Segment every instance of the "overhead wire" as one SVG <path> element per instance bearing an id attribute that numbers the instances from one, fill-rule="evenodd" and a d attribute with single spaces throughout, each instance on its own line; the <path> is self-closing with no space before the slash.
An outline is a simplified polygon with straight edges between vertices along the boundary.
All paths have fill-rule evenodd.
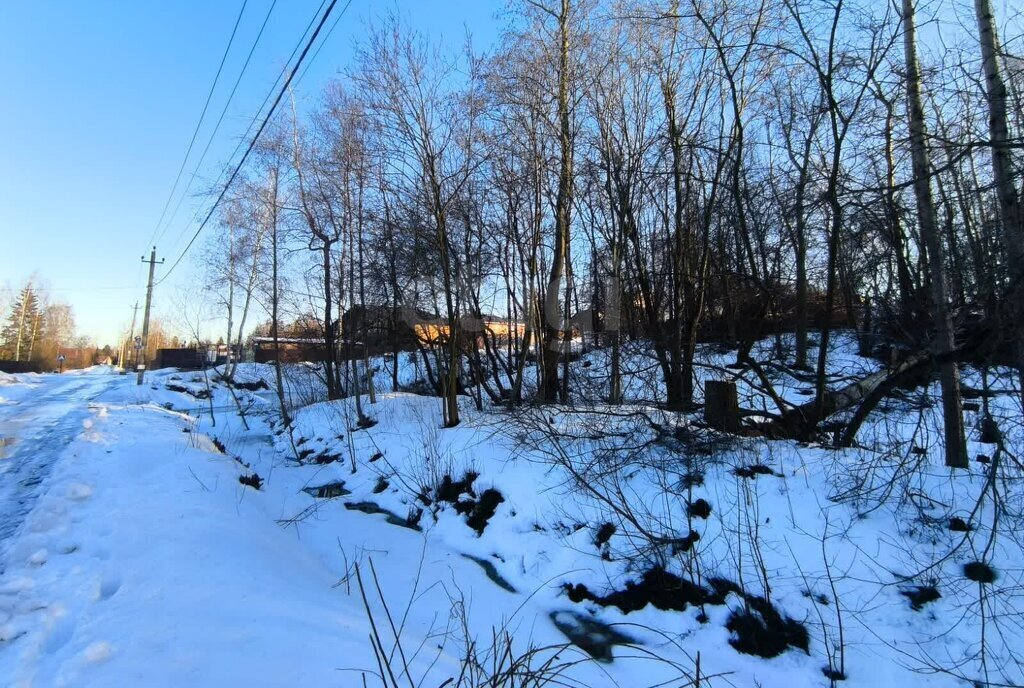
<path id="1" fill-rule="evenodd" d="M 270 108 L 267 112 L 259 128 L 249 143 L 248 147 L 201 223 L 181 253 L 168 269 L 155 284 L 161 284 L 175 270 L 208 223 L 234 181 L 253 149 L 260 136 L 268 124 L 272 116 L 316 40 L 317 37 L 329 18 L 338 0 L 331 0 L 329 4 L 311 36 Z M 345 7 L 346 11 L 352 0 Z"/>
<path id="2" fill-rule="evenodd" d="M 174 221 L 183 202 L 191 188 L 213 143 L 241 82 L 247 70 L 256 49 L 260 41 L 278 0 L 272 0 L 269 8 L 225 103 L 197 163 L 192 172 L 189 180 L 179 197 L 176 205 L 157 239 L 158 244 Z"/>
<path id="3" fill-rule="evenodd" d="M 268 91 L 261 104 L 252 117 L 245 131 L 241 136 L 235 148 L 227 160 L 232 160 L 237 156 L 264 109 L 267 105 L 281 80 L 288 73 L 288 67 L 300 49 L 315 24 L 317 18 L 327 4 L 327 0 L 322 0 L 319 6 L 313 15 L 272 85 Z M 177 245 L 183 237 L 187 227 L 183 227 L 172 245 Z M 220 174 L 218 180 L 213 186 L 219 186 L 227 168 L 226 166 L 224 171 Z"/>
<path id="4" fill-rule="evenodd" d="M 202 111 L 194 129 L 190 142 L 158 221 L 155 227 L 149 243 L 152 244 L 162 224 L 179 183 L 192 150 L 219 80 L 245 10 L 248 0 L 243 0 L 240 10 L 236 19 L 227 45 L 221 59 L 213 82 L 208 92 Z"/>
<path id="5" fill-rule="evenodd" d="M 311 66 L 315 61 L 320 52 L 330 39 L 335 29 L 346 12 L 352 0 L 348 1 L 339 14 L 325 35 L 324 39 L 320 43 L 307 65 L 296 81 L 296 85 L 302 81 Z"/>

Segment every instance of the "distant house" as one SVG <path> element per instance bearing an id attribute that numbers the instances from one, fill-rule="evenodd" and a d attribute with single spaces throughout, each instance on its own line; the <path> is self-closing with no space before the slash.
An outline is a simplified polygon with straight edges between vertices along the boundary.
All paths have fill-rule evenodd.
<path id="1" fill-rule="evenodd" d="M 203 369 L 205 362 L 204 352 L 196 348 L 159 348 L 151 365 L 151 369 L 176 368 L 187 370 L 194 370 Z"/>
<path id="2" fill-rule="evenodd" d="M 209 365 L 223 365 L 232 361 L 238 361 L 242 360 L 243 353 L 241 345 L 235 344 L 229 345 L 221 343 L 208 347 L 206 353 L 206 360 Z"/>
<path id="3" fill-rule="evenodd" d="M 446 319 L 422 310 L 407 307 L 369 306 L 357 305 L 347 311 L 342 318 L 343 331 L 365 342 L 371 354 L 379 354 L 395 350 L 414 351 L 418 345 L 441 343 L 447 339 L 449 328 Z M 501 317 L 486 314 L 481 317 L 463 316 L 460 321 L 460 330 L 465 344 L 475 341 L 478 347 L 483 346 L 483 334 L 499 342 L 506 342 L 511 335 L 522 336 L 525 326 Z"/>
<path id="4" fill-rule="evenodd" d="M 416 331 L 417 323 L 434 321 L 438 318 L 424 311 L 403 307 L 371 305 L 355 305 L 343 314 L 341 324 L 342 332 L 365 343 L 369 353 L 375 355 L 396 350 L 405 351 L 415 351 L 419 336 Z"/>
<path id="5" fill-rule="evenodd" d="M 326 359 L 326 347 L 323 339 L 286 337 L 278 337 L 276 345 L 273 337 L 256 336 L 251 338 L 255 363 L 265 363 L 279 361 L 283 363 L 310 362 L 319 362 Z"/>

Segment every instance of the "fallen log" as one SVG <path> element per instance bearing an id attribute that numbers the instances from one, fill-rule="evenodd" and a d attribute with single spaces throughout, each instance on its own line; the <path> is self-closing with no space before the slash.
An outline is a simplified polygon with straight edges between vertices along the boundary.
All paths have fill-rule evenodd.
<path id="1" fill-rule="evenodd" d="M 904 379 L 913 375 L 927 367 L 935 365 L 934 357 L 930 355 L 916 361 L 914 365 L 901 368 L 899 372 L 895 372 L 879 384 L 867 394 L 855 413 L 841 433 L 836 437 L 836 447 L 848 447 L 852 446 L 859 430 L 868 416 L 882 400 L 892 392 Z"/>
<path id="2" fill-rule="evenodd" d="M 893 367 L 881 370 L 838 390 L 826 392 L 820 406 L 815 399 L 782 413 L 781 418 L 773 424 L 775 434 L 809 441 L 817 432 L 818 425 L 824 420 L 861 402 L 878 397 L 878 401 L 902 379 L 919 370 L 934 361 L 934 353 L 929 349 L 924 349 L 909 355 Z M 877 400 L 864 413 L 865 417 Z"/>

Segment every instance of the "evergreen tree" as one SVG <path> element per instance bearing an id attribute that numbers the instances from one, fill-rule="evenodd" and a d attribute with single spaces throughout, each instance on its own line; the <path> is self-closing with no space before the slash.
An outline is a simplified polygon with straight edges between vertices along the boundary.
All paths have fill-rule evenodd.
<path id="1" fill-rule="evenodd" d="M 29 360 L 34 346 L 40 334 L 40 312 L 38 295 L 30 282 L 23 287 L 11 308 L 6 324 L 0 333 L 0 351 L 3 358 L 18 361 Z"/>

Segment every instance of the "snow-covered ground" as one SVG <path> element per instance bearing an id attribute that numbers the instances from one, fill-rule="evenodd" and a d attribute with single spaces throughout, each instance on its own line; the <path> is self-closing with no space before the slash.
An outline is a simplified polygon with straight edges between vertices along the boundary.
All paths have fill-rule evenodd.
<path id="1" fill-rule="evenodd" d="M 1012 467 L 1020 447 L 1020 406 L 1013 394 L 992 396 L 992 412 L 1007 433 L 1003 451 L 979 441 L 977 410 L 967 410 L 972 468 L 954 473 L 942 467 L 934 389 L 894 401 L 862 429 L 859 448 L 841 451 L 787 441 L 722 437 L 648 403 L 658 392 L 648 356 L 638 349 L 626 355 L 628 405 L 476 411 L 465 397 L 461 425 L 441 430 L 438 399 L 389 390 L 387 367 L 378 361 L 376 405 L 362 398 L 373 427 L 358 429 L 352 399 L 318 403 L 315 369 L 290 369 L 291 433 L 279 424 L 276 396 L 268 389 L 235 390 L 248 431 L 226 386 L 200 373 L 154 372 L 143 387 L 104 368 L 69 376 L 17 376 L 0 386 L 0 433 L 12 438 L 0 466 L 0 514 L 20 514 L 0 539 L 0 684 L 20 686 L 236 686 L 383 685 L 371 635 L 376 631 L 399 685 L 437 686 L 464 670 L 466 656 L 477 658 L 476 678 L 499 657 L 520 659 L 538 672 L 559 673 L 559 685 L 624 686 L 689 685 L 699 672 L 701 686 L 827 686 L 842 664 L 845 686 L 961 686 L 969 678 L 997 684 L 1021 683 L 1020 596 L 1024 555 L 1006 520 L 1019 516 L 1023 490 Z M 573 363 L 581 395 L 601 386 L 607 359 L 597 350 Z M 876 369 L 877 363 L 850 354 L 850 340 L 841 338 L 832 366 L 837 380 Z M 770 659 L 742 652 L 751 617 L 770 626 L 759 647 L 785 640 Z M 727 376 L 733 353 L 705 348 L 700 379 Z M 806 400 L 806 382 L 779 373 L 776 388 L 795 404 Z M 975 560 L 990 563 L 999 577 L 989 585 L 966 579 L 963 566 Z M 274 383 L 271 367 L 243 365 L 238 381 Z M 742 405 L 771 409 L 754 384 L 742 383 Z M 995 491 L 991 464 L 972 460 L 980 455 L 1004 461 Z M 906 595 L 933 585 L 941 597 L 926 602 Z M 34 485 L 10 487 L 30 467 L 40 476 Z M 415 361 L 403 360 L 401 384 L 416 378 Z M 982 387 L 976 371 L 967 371 L 967 384 Z M 971 531 L 949 530 L 954 516 Z M 258 474 L 260 489 L 239 483 Z M 993 385 L 1010 387 L 1005 373 Z"/>

